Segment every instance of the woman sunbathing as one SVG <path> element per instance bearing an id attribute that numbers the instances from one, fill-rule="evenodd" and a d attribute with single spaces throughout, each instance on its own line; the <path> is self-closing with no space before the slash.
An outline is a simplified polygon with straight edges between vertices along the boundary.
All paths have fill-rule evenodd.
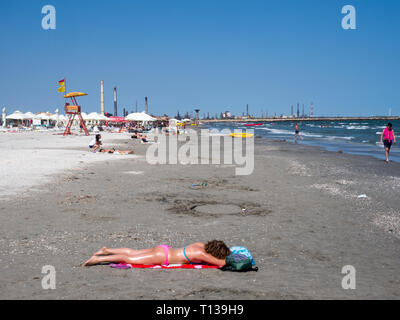
<path id="1" fill-rule="evenodd" d="M 89 148 L 91 148 L 94 153 L 98 151 L 96 150 L 99 150 L 102 144 L 101 137 L 101 135 L 100 134 L 96 134 L 95 138 L 93 138 L 91 142 L 89 144 Z"/>
<path id="2" fill-rule="evenodd" d="M 133 136 L 130 137 L 134 139 L 139 139 L 143 140 L 140 142 L 144 143 L 148 143 L 150 141 L 148 141 L 146 136 L 139 133 L 140 132 L 135 132 Z"/>
<path id="3" fill-rule="evenodd" d="M 120 154 L 123 155 L 128 154 L 132 154 L 135 152 L 131 150 L 117 150 L 113 148 L 114 149 L 100 149 L 99 152 L 104 153 Z"/>
<path id="4" fill-rule="evenodd" d="M 154 265 L 185 264 L 201 264 L 203 263 L 223 267 L 226 263 L 224 259 L 232 253 L 223 241 L 212 240 L 206 243 L 197 242 L 184 247 L 183 248 L 175 249 L 167 245 L 161 245 L 154 248 L 139 250 L 135 250 L 127 248 L 111 249 L 105 247 L 97 252 L 87 261 L 82 266 L 89 266 L 102 263 L 118 263 L 135 264 Z"/>

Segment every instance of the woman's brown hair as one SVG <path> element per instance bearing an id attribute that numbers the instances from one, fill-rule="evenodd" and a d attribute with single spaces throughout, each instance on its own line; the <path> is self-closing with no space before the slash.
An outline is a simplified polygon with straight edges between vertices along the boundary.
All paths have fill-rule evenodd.
<path id="1" fill-rule="evenodd" d="M 213 240 L 214 241 L 210 241 L 205 244 L 205 251 L 215 257 L 219 259 L 224 259 L 231 254 L 231 251 L 223 241 Z"/>

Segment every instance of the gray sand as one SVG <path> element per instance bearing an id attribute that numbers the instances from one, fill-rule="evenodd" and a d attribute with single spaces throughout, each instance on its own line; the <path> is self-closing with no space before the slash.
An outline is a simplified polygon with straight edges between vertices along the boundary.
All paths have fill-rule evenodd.
<path id="1" fill-rule="evenodd" d="M 256 139 L 255 171 L 251 176 L 235 176 L 233 167 L 212 165 L 148 165 L 144 158 L 96 163 L 84 170 L 63 173 L 54 177 L 53 182 L 42 186 L 40 190 L 25 193 L 0 204 L 1 222 L 0 257 L 1 264 L 0 299 L 362 299 L 398 299 L 400 295 L 399 269 L 400 221 L 400 164 L 392 163 L 388 165 L 374 158 L 328 152 L 318 148 Z M 259 268 L 258 272 L 236 273 L 213 270 L 117 270 L 104 265 L 85 268 L 79 266 L 103 246 L 116 247 L 146 248 L 166 243 L 178 248 L 195 241 L 205 241 L 219 238 L 229 245 L 244 245 L 250 249 Z M 56 290 L 43 290 L 41 285 L 43 265 L 53 265 L 56 270 Z M 343 276 L 341 270 L 344 265 L 353 265 L 356 269 L 356 290 L 344 290 L 341 285 Z M 134 144 L 136 154 L 144 155 L 146 146 Z M 190 184 L 208 182 L 204 188 L 190 188 Z M 368 198 L 357 198 L 364 193 Z M 247 208 L 245 215 L 240 208 Z"/>

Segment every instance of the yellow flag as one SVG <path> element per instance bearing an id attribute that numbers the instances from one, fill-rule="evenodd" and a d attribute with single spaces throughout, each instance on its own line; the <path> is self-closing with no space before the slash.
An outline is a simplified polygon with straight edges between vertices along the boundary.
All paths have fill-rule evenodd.
<path id="1" fill-rule="evenodd" d="M 58 88 L 58 92 L 65 92 L 65 85 L 63 85 Z"/>

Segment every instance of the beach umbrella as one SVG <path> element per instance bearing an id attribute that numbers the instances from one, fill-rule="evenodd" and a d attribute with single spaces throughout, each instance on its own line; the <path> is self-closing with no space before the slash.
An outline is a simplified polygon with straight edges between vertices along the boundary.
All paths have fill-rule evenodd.
<path id="1" fill-rule="evenodd" d="M 91 120 L 88 118 L 88 114 L 84 112 L 81 112 L 82 119 L 85 120 Z"/>
<path id="2" fill-rule="evenodd" d="M 123 117 L 112 116 L 112 117 L 107 118 L 107 121 L 114 122 L 126 122 L 126 119 Z"/>
<path id="3" fill-rule="evenodd" d="M 53 114 L 55 115 L 50 116 L 50 120 L 54 121 L 58 121 L 59 117 L 59 115 L 57 114 Z"/>
<path id="4" fill-rule="evenodd" d="M 31 120 L 36 116 L 31 112 L 27 112 L 24 114 L 23 115 L 24 120 Z"/>
<path id="5" fill-rule="evenodd" d="M 43 112 L 36 114 L 34 117 L 34 119 L 46 120 L 50 120 L 51 119 L 49 114 L 44 112 Z"/>
<path id="6" fill-rule="evenodd" d="M 6 115 L 6 119 L 13 120 L 22 120 L 24 119 L 23 114 L 23 113 L 17 110 L 13 113 L 7 116 Z"/>
<path id="7" fill-rule="evenodd" d="M 102 121 L 107 121 L 109 118 L 102 114 L 98 114 L 98 116 L 97 120 Z"/>
<path id="8" fill-rule="evenodd" d="M 93 113 L 88 114 L 87 118 L 89 119 L 87 120 L 98 120 L 98 114 L 95 112 L 91 112 Z"/>
<path id="9" fill-rule="evenodd" d="M 157 119 L 152 117 L 144 112 L 140 112 L 142 113 L 132 113 L 128 115 L 125 119 L 129 121 L 156 121 Z"/>

